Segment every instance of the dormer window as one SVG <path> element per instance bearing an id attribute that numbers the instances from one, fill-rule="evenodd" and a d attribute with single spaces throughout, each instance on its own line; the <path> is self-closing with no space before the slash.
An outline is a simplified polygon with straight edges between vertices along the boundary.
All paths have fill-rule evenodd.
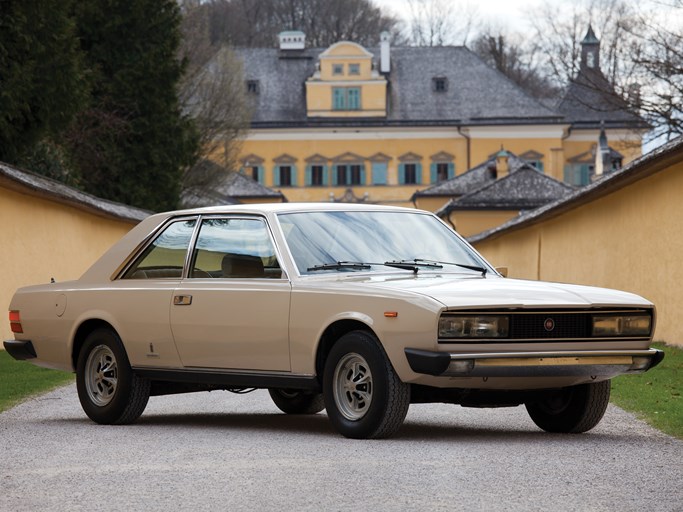
<path id="1" fill-rule="evenodd" d="M 360 64 L 356 63 L 353 63 L 349 64 L 349 75 L 360 75 Z"/>
<path id="2" fill-rule="evenodd" d="M 333 64 L 332 74 L 336 76 L 338 76 L 343 75 L 344 71 L 343 66 L 343 64 Z"/>
<path id="3" fill-rule="evenodd" d="M 446 77 L 434 77 L 432 81 L 432 88 L 434 92 L 446 92 L 448 88 L 448 82 Z"/>
<path id="4" fill-rule="evenodd" d="M 247 92 L 251 94 L 259 94 L 259 81 L 257 80 L 248 80 L 247 83 Z"/>

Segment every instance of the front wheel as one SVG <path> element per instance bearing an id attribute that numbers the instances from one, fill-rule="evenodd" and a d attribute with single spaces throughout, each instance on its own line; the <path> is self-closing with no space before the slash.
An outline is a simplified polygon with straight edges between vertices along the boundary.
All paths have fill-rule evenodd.
<path id="1" fill-rule="evenodd" d="M 539 400 L 526 403 L 526 408 L 531 418 L 537 426 L 548 432 L 559 433 L 581 433 L 591 430 L 600 422 L 608 406 L 610 394 L 610 380 L 579 385 L 555 391 Z"/>
<path id="2" fill-rule="evenodd" d="M 283 412 L 290 414 L 315 414 L 321 411 L 325 408 L 324 400 L 322 394 L 295 390 L 279 389 L 269 389 L 269 393 L 276 406 Z"/>
<path id="3" fill-rule="evenodd" d="M 150 395 L 150 381 L 134 375 L 122 344 L 117 334 L 110 329 L 100 328 L 89 334 L 79 354 L 77 365 L 77 389 L 82 408 L 90 419 L 100 424 L 125 424 L 134 422 L 144 411 Z"/>
<path id="4" fill-rule="evenodd" d="M 357 439 L 376 438 L 386 438 L 395 433 L 403 423 L 410 403 L 410 386 L 399 379 L 376 337 L 364 331 L 353 331 L 340 338 L 330 352 L 325 365 L 323 377 L 323 391 L 328 417 L 335 428 L 344 436 Z"/>

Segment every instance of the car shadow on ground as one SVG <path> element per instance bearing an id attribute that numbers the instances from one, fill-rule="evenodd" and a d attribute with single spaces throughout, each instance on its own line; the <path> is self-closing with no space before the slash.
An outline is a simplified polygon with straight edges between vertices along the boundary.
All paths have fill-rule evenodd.
<path id="1" fill-rule="evenodd" d="M 342 437 L 333 428 L 325 414 L 307 415 L 289 415 L 277 413 L 200 413 L 172 414 L 164 413 L 143 415 L 132 425 L 109 427 L 113 428 L 131 428 L 136 429 L 152 427 L 156 430 L 176 430 L 180 427 L 189 430 L 223 429 L 232 431 L 275 434 L 284 433 L 289 435 L 323 437 Z M 544 432 L 533 427 L 526 429 L 511 426 L 507 428 L 488 425 L 471 425 L 460 423 L 456 420 L 451 424 L 437 424 L 423 421 L 407 420 L 398 432 L 391 437 L 392 442 L 413 442 L 417 441 L 442 442 L 469 442 L 484 441 L 488 443 L 502 443 L 509 445 L 511 441 L 532 445 L 542 439 L 547 441 L 551 439 L 564 444 L 583 444 L 588 441 L 613 442 L 642 442 L 643 436 L 629 433 L 613 433 L 598 429 L 584 434 L 553 434 Z M 88 418 L 53 419 L 48 421 L 74 423 L 95 426 Z"/>

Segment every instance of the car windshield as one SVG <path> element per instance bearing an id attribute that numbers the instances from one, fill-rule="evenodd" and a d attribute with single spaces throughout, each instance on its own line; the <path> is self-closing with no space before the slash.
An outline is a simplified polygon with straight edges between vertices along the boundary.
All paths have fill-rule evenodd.
<path id="1" fill-rule="evenodd" d="M 452 231 L 432 215 L 417 212 L 341 211 L 279 213 L 278 218 L 288 245 L 300 274 L 308 274 L 319 271 L 328 271 L 332 272 L 386 269 L 385 262 L 419 262 L 419 272 L 434 270 L 458 272 L 472 272 L 476 270 L 454 265 L 468 265 L 482 270 L 491 268 Z M 425 265 L 429 262 L 437 262 L 453 266 Z M 409 264 L 405 270 L 415 270 Z"/>

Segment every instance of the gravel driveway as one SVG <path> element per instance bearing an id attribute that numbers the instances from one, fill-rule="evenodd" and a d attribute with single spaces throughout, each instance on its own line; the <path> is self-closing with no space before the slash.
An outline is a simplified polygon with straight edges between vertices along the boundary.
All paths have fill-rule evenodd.
<path id="1" fill-rule="evenodd" d="M 324 413 L 307 417 L 286 416 L 277 410 L 264 390 L 241 396 L 223 392 L 203 393 L 153 398 L 139 422 L 130 426 L 98 426 L 89 421 L 81 410 L 73 384 L 24 403 L 0 416 L 0 511 L 45 510 L 161 510 L 175 512 L 185 510 L 416 510 L 683 511 L 683 442 L 662 434 L 612 405 L 599 427 L 584 435 L 550 435 L 537 430 L 522 407 L 507 409 L 472 409 L 436 404 L 411 406 L 405 425 L 393 439 L 380 441 L 356 441 L 342 438 L 332 430 Z"/>

